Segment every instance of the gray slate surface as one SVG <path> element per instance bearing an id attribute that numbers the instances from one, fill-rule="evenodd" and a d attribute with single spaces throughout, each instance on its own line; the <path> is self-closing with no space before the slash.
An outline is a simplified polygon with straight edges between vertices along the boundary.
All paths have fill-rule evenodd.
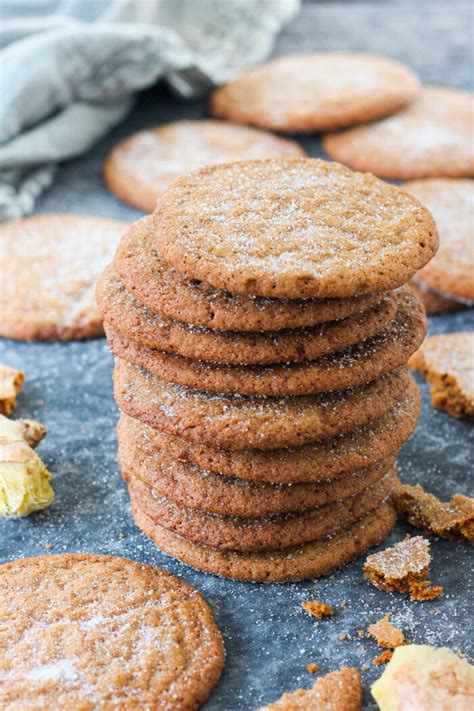
<path id="1" fill-rule="evenodd" d="M 433 539 L 432 581 L 445 587 L 445 595 L 433 603 L 410 603 L 405 597 L 377 591 L 362 579 L 362 559 L 354 562 L 328 578 L 297 584 L 267 586 L 229 581 L 199 573 L 160 553 L 132 524 L 126 492 L 115 463 L 117 411 L 112 396 L 112 359 L 103 340 L 65 344 L 29 344 L 0 340 L 0 361 L 25 369 L 28 378 L 16 416 L 37 418 L 46 424 L 50 432 L 39 451 L 53 473 L 56 501 L 50 509 L 22 521 L 0 521 L 0 561 L 46 553 L 45 545 L 51 545 L 51 552 L 82 551 L 109 553 L 157 564 L 195 586 L 210 601 L 225 639 L 227 660 L 222 679 L 205 707 L 209 711 L 247 711 L 276 698 L 284 691 L 310 685 L 315 678 L 306 672 L 307 662 L 319 662 L 322 674 L 346 664 L 369 667 L 363 674 L 367 709 L 370 705 L 369 685 L 381 672 L 369 662 L 378 653 L 375 641 L 367 641 L 363 651 L 356 631 L 390 611 L 394 620 L 414 642 L 448 646 L 472 654 L 469 625 L 472 612 L 472 557 L 468 545 Z M 408 61 L 426 81 L 468 87 L 470 79 L 470 6 L 466 3 L 387 3 L 308 5 L 277 42 L 277 52 L 343 48 L 379 51 Z M 87 156 L 64 166 L 56 183 L 40 203 L 39 211 L 70 211 L 135 220 L 141 213 L 116 201 L 101 185 L 100 168 L 103 158 L 118 139 L 138 129 L 175 118 L 205 116 L 205 104 L 187 104 L 173 100 L 165 90 L 155 90 L 146 94 L 125 124 Z M 423 383 L 423 412 L 417 431 L 400 454 L 400 474 L 408 482 L 421 482 L 440 497 L 449 498 L 455 491 L 472 495 L 473 428 L 469 423 L 459 422 L 429 407 L 426 387 Z M 431 333 L 474 328 L 473 310 L 431 319 Z M 300 602 L 314 598 L 334 604 L 336 616 L 316 623 L 300 609 Z M 321 155 L 319 140 L 313 137 L 302 140 L 312 155 Z M 407 528 L 400 524 L 386 542 L 393 543 L 403 538 Z M 342 632 L 348 639 L 338 640 Z"/>

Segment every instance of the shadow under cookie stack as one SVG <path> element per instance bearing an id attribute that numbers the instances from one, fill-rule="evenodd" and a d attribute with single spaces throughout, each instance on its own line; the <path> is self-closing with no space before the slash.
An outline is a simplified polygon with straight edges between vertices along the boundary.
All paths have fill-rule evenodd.
<path id="1" fill-rule="evenodd" d="M 115 396 L 122 413 L 118 427 L 119 463 L 128 485 L 135 522 L 163 551 L 198 569 L 232 578 L 266 582 L 294 580 L 325 574 L 381 541 L 394 526 L 396 515 L 390 496 L 398 481 L 395 464 L 398 451 L 417 423 L 420 395 L 405 366 L 425 336 L 424 310 L 405 282 L 435 254 L 437 233 L 431 216 L 413 197 L 367 174 L 357 174 L 338 164 L 309 159 L 281 159 L 214 166 L 180 178 L 163 196 L 154 214 L 135 223 L 123 238 L 112 265 L 102 274 L 97 292 L 110 348 L 117 358 L 114 376 Z"/>

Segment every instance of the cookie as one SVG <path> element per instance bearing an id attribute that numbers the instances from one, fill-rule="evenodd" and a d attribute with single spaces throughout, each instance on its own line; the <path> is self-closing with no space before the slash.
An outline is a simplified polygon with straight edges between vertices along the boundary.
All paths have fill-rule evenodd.
<path id="1" fill-rule="evenodd" d="M 409 523 L 416 528 L 420 528 L 427 533 L 449 539 L 466 539 L 474 544 L 474 499 L 460 494 L 454 494 L 449 502 L 442 502 L 432 494 L 425 492 L 420 485 L 400 485 L 394 493 L 394 500 L 397 510 L 406 516 Z"/>
<path id="2" fill-rule="evenodd" d="M 162 551 L 199 570 L 229 578 L 259 582 L 283 582 L 306 579 L 328 574 L 341 565 L 362 554 L 369 548 L 377 544 L 390 532 L 396 521 L 395 509 L 391 503 L 386 502 L 348 529 L 333 537 L 279 550 L 242 553 L 221 550 L 197 544 L 156 524 L 136 506 L 132 506 L 133 518 L 144 534 L 153 540 Z"/>
<path id="3" fill-rule="evenodd" d="M 370 121 L 397 111 L 413 101 L 420 92 L 419 80 L 409 68 L 384 56 L 360 53 L 325 52 L 311 54 L 285 55 L 246 72 L 230 83 L 216 90 L 211 97 L 210 110 L 215 116 L 276 130 L 295 132 L 326 131 Z"/>
<path id="4" fill-rule="evenodd" d="M 411 368 L 419 372 L 427 379 L 431 386 L 431 400 L 434 407 L 445 410 L 454 417 L 474 419 L 474 332 L 459 332 L 432 336 L 426 339 L 417 352 L 412 355 L 409 364 Z"/>
<path id="5" fill-rule="evenodd" d="M 155 567 L 112 556 L 85 554 L 65 554 L 18 560 L 0 566 L 0 625 L 2 629 L 2 653 L 0 661 L 0 705 L 2 709 L 37 708 L 85 709 L 100 708 L 150 708 L 190 710 L 198 708 L 206 699 L 219 678 L 224 662 L 223 642 L 209 607 L 196 590 L 177 578 Z"/>
<path id="6" fill-rule="evenodd" d="M 217 120 L 180 121 L 148 129 L 135 134 L 118 144 L 112 151 L 105 162 L 103 170 L 104 180 L 109 189 L 120 199 L 148 213 L 153 211 L 160 196 L 176 177 L 210 164 L 276 157 L 300 157 L 305 155 L 303 148 L 296 142 L 277 137 L 264 131 Z"/>
<path id="7" fill-rule="evenodd" d="M 430 210 L 436 222 L 440 238 L 439 250 L 434 258 L 417 273 L 416 279 L 429 288 L 452 298 L 474 302 L 474 185 L 472 180 L 434 178 L 425 180 L 412 181 L 405 184 L 404 188 L 412 194 Z"/>
<path id="8" fill-rule="evenodd" d="M 427 287 L 423 282 L 419 281 L 415 277 L 409 282 L 409 286 L 423 305 L 427 315 L 435 315 L 460 310 L 464 308 L 463 304 L 459 301 L 451 299 Z"/>
<path id="9" fill-rule="evenodd" d="M 188 280 L 158 257 L 152 217 L 146 217 L 133 224 L 121 240 L 113 264 L 114 271 L 130 295 L 143 305 L 158 313 L 199 327 L 223 330 L 233 330 L 243 332 L 269 331 L 310 326 L 347 317 L 365 310 L 378 302 L 382 296 L 376 294 L 361 296 L 348 299 L 317 299 L 303 300 L 259 299 L 230 293 L 210 286 L 202 282 Z"/>
<path id="10" fill-rule="evenodd" d="M 114 276 L 112 269 L 107 269 L 98 282 L 97 293 L 98 305 L 105 319 L 105 330 L 111 343 L 116 335 L 122 341 L 124 336 L 138 342 L 143 346 L 199 360 L 237 365 L 265 364 L 279 362 L 297 362 L 314 359 L 345 348 L 357 342 L 372 337 L 386 328 L 396 312 L 396 300 L 390 293 L 385 296 L 371 308 L 347 318 L 310 327 L 262 333 L 241 333 L 234 331 L 219 331 L 192 326 L 157 313 L 143 306 L 127 292 Z"/>
<path id="11" fill-rule="evenodd" d="M 437 176 L 460 177 L 474 175 L 474 148 L 472 140 L 472 117 L 474 109 L 472 94 L 450 88 L 432 86 L 424 88 L 419 98 L 404 110 L 379 122 L 346 130 L 324 138 L 323 144 L 326 151 L 332 158 L 348 165 L 357 170 L 372 172 L 384 178 L 404 180 Z"/>
<path id="12" fill-rule="evenodd" d="M 353 172 L 344 166 L 315 159 L 274 159 L 208 167 L 178 179 L 164 195 L 153 216 L 155 242 L 161 257 L 190 279 L 201 280 L 218 288 L 238 293 L 263 297 L 292 298 L 350 297 L 392 289 L 403 284 L 435 254 L 438 242 L 436 226 L 429 212 L 407 193 L 370 175 Z"/>
<path id="13" fill-rule="evenodd" d="M 316 483 L 299 483 L 291 485 L 256 483 L 207 471 L 173 458 L 167 452 L 155 448 L 138 422 L 129 418 L 128 423 L 132 425 L 131 431 L 127 429 L 125 421 L 121 420 L 118 428 L 119 450 L 119 461 L 125 480 L 139 479 L 150 489 L 153 496 L 162 496 L 177 504 L 222 515 L 246 517 L 260 517 L 322 506 L 353 496 L 380 479 L 394 464 L 394 457 L 383 460 L 369 468 L 328 481 Z"/>
<path id="14" fill-rule="evenodd" d="M 367 487 L 357 494 L 344 500 L 321 507 L 286 514 L 263 517 L 246 517 L 224 516 L 175 504 L 166 498 L 155 494 L 137 478 L 130 478 L 128 484 L 130 499 L 153 521 L 161 526 L 194 542 L 225 550 L 248 552 L 288 547 L 331 536 L 348 527 L 385 501 L 400 481 L 393 470 L 371 486 Z"/>
<path id="15" fill-rule="evenodd" d="M 294 692 L 285 694 L 277 701 L 261 707 L 258 711 L 302 711 L 306 710 L 323 711 L 360 711 L 362 704 L 362 686 L 359 672 L 355 668 L 344 667 L 339 671 L 330 673 L 316 680 L 311 689 L 299 689 Z"/>
<path id="16" fill-rule="evenodd" d="M 419 347 L 426 333 L 426 320 L 424 308 L 409 288 L 403 288 L 396 296 L 398 306 L 396 315 L 385 331 L 364 342 L 359 343 L 343 351 L 309 362 L 263 366 L 240 366 L 212 364 L 188 359 L 143 346 L 108 329 L 107 333 L 109 346 L 113 354 L 156 375 L 162 380 L 187 387 L 208 390 L 218 393 L 228 393 L 255 396 L 273 396 L 298 395 L 345 389 L 366 383 L 405 364 L 413 352 Z"/>
<path id="17" fill-rule="evenodd" d="M 114 389 L 116 402 L 125 413 L 165 432 L 202 444 L 233 449 L 274 449 L 305 444 L 320 439 L 327 439 L 352 429 L 380 416 L 394 405 L 407 386 L 407 375 L 405 371 L 395 372 L 361 387 L 329 394 L 294 397 L 265 398 L 224 395 L 190 389 L 163 381 L 141 369 L 117 358 L 114 374 Z"/>
<path id="18" fill-rule="evenodd" d="M 106 265 L 110 262 L 119 239 L 127 227 L 126 223 L 112 220 L 69 214 L 48 214 L 7 222 L 0 226 L 0 272 L 9 277 L 3 280 L 0 292 L 0 335 L 9 338 L 29 340 L 72 340 L 97 336 L 103 334 L 102 319 L 95 302 L 95 282 Z"/>
<path id="19" fill-rule="evenodd" d="M 297 483 L 327 482 L 370 467 L 384 459 L 395 456 L 400 448 L 415 428 L 420 408 L 420 394 L 413 380 L 409 377 L 401 383 L 396 404 L 382 416 L 346 434 L 341 434 L 328 441 L 310 443 L 304 446 L 285 449 L 257 450 L 232 450 L 203 445 L 157 430 L 122 413 L 119 423 L 119 438 L 124 437 L 123 432 L 127 432 L 135 439 L 140 438 L 146 441 L 146 450 L 151 457 L 163 450 L 182 463 L 232 478 L 236 477 L 242 480 L 282 484 L 293 484 L 292 490 Z"/>

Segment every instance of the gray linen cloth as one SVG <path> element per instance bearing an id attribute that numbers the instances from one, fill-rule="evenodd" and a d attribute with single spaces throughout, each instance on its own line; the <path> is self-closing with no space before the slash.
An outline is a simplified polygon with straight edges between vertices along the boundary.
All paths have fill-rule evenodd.
<path id="1" fill-rule="evenodd" d="M 0 0 L 0 220 L 16 218 L 31 212 L 37 197 L 53 181 L 56 163 L 85 152 L 113 126 L 123 119 L 132 106 L 134 93 L 153 84 L 161 77 L 166 79 L 179 94 L 192 98 L 213 84 L 225 82 L 253 64 L 263 60 L 271 51 L 275 37 L 282 27 L 299 10 L 299 0 Z"/>

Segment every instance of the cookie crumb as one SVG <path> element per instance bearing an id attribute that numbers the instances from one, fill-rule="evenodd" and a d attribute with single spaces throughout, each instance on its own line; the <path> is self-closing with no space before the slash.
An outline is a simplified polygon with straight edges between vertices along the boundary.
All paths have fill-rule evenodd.
<path id="1" fill-rule="evenodd" d="M 307 666 L 307 671 L 310 673 L 315 673 L 320 670 L 320 665 L 316 663 L 309 663 Z"/>
<path id="2" fill-rule="evenodd" d="M 347 634 L 343 633 L 342 632 L 339 636 L 339 640 L 343 641 L 347 639 Z"/>
<path id="3" fill-rule="evenodd" d="M 367 669 L 367 665 L 365 664 L 364 664 L 361 666 L 361 670 L 364 671 L 368 670 Z"/>
<path id="4" fill-rule="evenodd" d="M 355 668 L 342 668 L 341 670 L 329 673 L 325 676 L 317 678 L 311 689 L 300 689 L 292 693 L 285 694 L 277 701 L 261 707 L 258 711 L 281 711 L 285 709 L 344 709 L 344 711 L 360 711 L 362 702 L 362 691 L 360 675 Z"/>
<path id="5" fill-rule="evenodd" d="M 465 538 L 474 544 L 474 499 L 458 494 L 454 495 L 449 502 L 443 503 L 435 496 L 427 492 L 419 485 L 399 485 L 394 492 L 394 499 L 398 511 L 405 514 L 410 524 L 425 531 L 429 534 L 435 534 L 441 537 L 451 539 L 460 539 Z"/>
<path id="6" fill-rule="evenodd" d="M 368 626 L 368 635 L 376 640 L 379 647 L 394 648 L 403 645 L 405 642 L 404 636 L 402 631 L 394 626 L 390 621 L 391 613 L 387 613 L 383 618 Z"/>
<path id="7" fill-rule="evenodd" d="M 44 545 L 44 547 L 47 551 L 48 550 L 52 549 L 52 544 L 48 543 Z"/>
<path id="8" fill-rule="evenodd" d="M 391 659 L 393 655 L 393 650 L 387 649 L 380 653 L 380 655 L 372 660 L 372 664 L 376 665 L 380 665 L 388 663 Z"/>
<path id="9" fill-rule="evenodd" d="M 0 414 L 6 415 L 8 416 L 12 414 L 17 404 L 16 397 L 21 391 L 25 376 L 23 372 L 19 370 L 6 365 L 0 364 Z"/>
<path id="10" fill-rule="evenodd" d="M 439 596 L 444 590 L 439 587 L 430 588 L 430 582 L 425 580 L 431 560 L 429 541 L 421 536 L 417 536 L 412 538 L 408 537 L 391 547 L 369 556 L 364 564 L 364 575 L 376 588 L 387 591 L 404 593 L 408 592 L 412 600 L 429 600 Z"/>
<path id="11" fill-rule="evenodd" d="M 320 619 L 324 616 L 330 616 L 334 614 L 332 606 L 323 602 L 315 600 L 301 603 L 302 608 L 304 609 L 316 618 Z"/>

